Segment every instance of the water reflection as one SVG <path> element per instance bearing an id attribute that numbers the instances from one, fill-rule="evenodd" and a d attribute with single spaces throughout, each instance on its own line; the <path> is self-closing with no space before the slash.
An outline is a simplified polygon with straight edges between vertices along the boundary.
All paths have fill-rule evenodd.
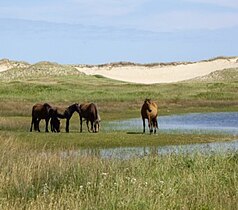
<path id="1" fill-rule="evenodd" d="M 189 133 L 193 132 L 198 133 L 209 133 L 213 132 L 233 134 L 238 136 L 238 112 L 217 112 L 215 113 L 196 113 L 180 115 L 162 116 L 158 117 L 158 122 L 160 131 L 165 132 L 176 132 Z M 114 130 L 115 131 L 139 132 L 143 131 L 142 130 L 142 121 L 139 117 L 134 119 L 124 120 L 118 121 L 114 121 L 109 123 L 105 126 L 105 130 L 108 131 Z"/>
<path id="2" fill-rule="evenodd" d="M 124 147 L 104 149 L 95 148 L 93 149 L 82 149 L 77 151 L 73 151 L 62 153 L 65 156 L 83 156 L 92 157 L 105 158 L 109 158 L 128 159 L 136 157 L 142 157 L 150 155 L 154 155 L 156 156 L 160 155 L 177 154 L 191 154 L 200 153 L 204 154 L 219 153 L 225 153 L 229 152 L 231 153 L 238 152 L 238 140 L 234 140 L 236 141 L 222 142 L 208 143 L 198 144 L 176 145 L 165 146 L 143 147 Z"/>
<path id="3" fill-rule="evenodd" d="M 65 156 L 71 155 L 80 156 L 85 156 L 105 158 L 112 158 L 127 159 L 135 157 L 143 157 L 149 155 L 156 155 L 179 154 L 190 154 L 197 153 L 208 154 L 215 153 L 234 152 L 238 152 L 238 140 L 234 141 L 225 142 L 207 143 L 197 144 L 179 145 L 175 145 L 155 147 L 130 147 L 103 149 L 82 149 L 78 151 L 72 151 L 65 153 L 61 153 Z M 161 116 L 158 119 L 160 131 L 167 132 L 180 132 L 184 133 L 189 132 L 197 133 L 218 132 L 231 134 L 238 135 L 238 112 L 220 112 L 218 113 L 197 113 L 182 115 Z M 141 134 L 142 128 L 142 122 L 140 118 L 127 120 L 110 122 L 104 125 L 104 131 L 124 131 L 128 133 L 135 134 Z"/>

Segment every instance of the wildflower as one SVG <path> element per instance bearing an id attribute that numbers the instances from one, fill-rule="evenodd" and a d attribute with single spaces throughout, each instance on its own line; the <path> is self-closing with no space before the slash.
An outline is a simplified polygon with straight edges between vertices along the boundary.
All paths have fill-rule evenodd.
<path id="1" fill-rule="evenodd" d="M 132 184 L 135 184 L 136 182 L 136 178 L 132 178 L 131 181 Z"/>
<path id="2" fill-rule="evenodd" d="M 49 188 L 47 183 L 46 182 L 43 186 L 43 195 L 45 195 L 49 193 Z"/>
<path id="3" fill-rule="evenodd" d="M 159 181 L 161 185 L 162 184 L 163 186 L 164 182 L 165 181 Z"/>
<path id="4" fill-rule="evenodd" d="M 105 177 L 109 174 L 104 172 L 103 172 L 101 175 L 104 177 Z"/>

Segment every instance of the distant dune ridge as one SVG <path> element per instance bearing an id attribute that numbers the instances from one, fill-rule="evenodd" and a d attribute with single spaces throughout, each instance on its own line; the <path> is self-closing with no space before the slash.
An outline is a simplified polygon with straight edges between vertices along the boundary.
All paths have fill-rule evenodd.
<path id="1" fill-rule="evenodd" d="M 100 75 L 107 78 L 128 82 L 135 83 L 149 84 L 158 83 L 169 83 L 187 81 L 210 81 L 228 79 L 233 79 L 237 78 L 238 70 L 238 57 L 219 57 L 211 59 L 195 62 L 181 62 L 159 63 L 141 64 L 129 62 L 120 62 L 97 65 L 62 65 L 57 63 L 45 62 L 40 62 L 32 65 L 26 62 L 11 61 L 7 59 L 0 60 L 0 80 L 9 80 L 19 78 L 24 78 L 34 76 L 67 75 L 77 75 L 81 74 L 92 75 Z"/>

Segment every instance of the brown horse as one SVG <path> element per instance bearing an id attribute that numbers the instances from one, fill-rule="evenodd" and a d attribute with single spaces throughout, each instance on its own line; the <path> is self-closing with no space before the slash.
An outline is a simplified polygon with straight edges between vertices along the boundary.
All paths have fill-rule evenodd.
<path id="1" fill-rule="evenodd" d="M 99 132 L 99 126 L 100 128 L 99 121 L 100 123 L 100 118 L 97 107 L 94 103 L 83 103 L 85 104 L 80 104 L 79 108 L 80 126 L 80 132 L 82 132 L 82 127 L 83 117 L 86 120 L 87 128 L 89 132 L 95 132 L 93 133 Z M 88 124 L 90 120 L 91 126 L 91 131 Z"/>
<path id="2" fill-rule="evenodd" d="M 144 104 L 143 104 L 141 109 L 141 113 L 143 124 L 143 133 L 145 133 L 145 119 L 148 119 L 148 126 L 150 131 L 150 135 L 153 131 L 153 127 L 154 129 L 154 133 L 156 133 L 156 128 L 158 128 L 157 115 L 158 117 L 158 107 L 156 103 L 151 101 L 150 99 L 145 99 Z"/>
<path id="3" fill-rule="evenodd" d="M 32 118 L 30 132 L 32 132 L 32 127 L 34 124 L 34 130 L 40 132 L 39 125 L 40 121 L 43 119 L 45 119 L 46 124 L 45 127 L 45 132 L 49 132 L 48 128 L 48 124 L 50 119 L 51 118 L 53 113 L 53 108 L 47 103 L 43 103 L 45 104 L 35 104 L 32 108 Z M 53 123 L 51 124 L 56 127 L 54 128 L 58 130 L 59 130 L 59 127 Z"/>
<path id="4" fill-rule="evenodd" d="M 72 116 L 75 111 L 79 113 L 79 107 L 78 103 L 75 103 L 66 108 L 62 108 L 64 109 L 58 107 L 54 109 L 53 116 L 56 117 L 57 117 L 61 119 L 66 119 L 66 131 L 68 134 L 69 130 L 69 122 Z"/>
<path id="5" fill-rule="evenodd" d="M 57 117 L 53 116 L 50 121 L 51 131 L 54 132 L 60 132 L 60 121 Z"/>

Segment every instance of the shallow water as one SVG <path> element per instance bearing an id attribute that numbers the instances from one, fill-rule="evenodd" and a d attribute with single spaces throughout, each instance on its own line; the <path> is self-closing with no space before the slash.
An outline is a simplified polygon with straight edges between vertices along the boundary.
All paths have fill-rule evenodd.
<path id="1" fill-rule="evenodd" d="M 231 153 L 238 152 L 238 140 L 227 142 L 206 143 L 200 144 L 196 144 L 178 145 L 180 146 L 172 145 L 168 146 L 150 147 L 125 147 L 105 149 L 98 149 L 100 148 L 92 149 L 84 149 L 76 151 L 71 151 L 63 153 L 64 156 L 72 156 L 70 155 L 79 156 L 88 156 L 92 157 L 93 156 L 103 158 L 109 158 L 128 159 L 138 157 L 142 157 L 150 155 L 157 155 L 180 154 L 192 154 L 199 153 L 203 154 L 222 153 L 227 153 L 227 152 Z"/>
<path id="2" fill-rule="evenodd" d="M 174 145 L 154 147 L 124 147 L 105 149 L 83 149 L 76 151 L 72 151 L 62 154 L 65 156 L 69 155 L 84 156 L 95 156 L 103 158 L 112 158 L 127 159 L 135 157 L 143 157 L 149 155 L 183 154 L 190 154 L 199 153 L 206 154 L 217 153 L 238 152 L 238 140 L 233 141 L 209 143 L 196 144 L 178 145 Z M 190 114 L 178 115 L 164 116 L 158 117 L 159 128 L 159 132 L 200 133 L 216 133 L 238 135 L 238 112 L 218 112 L 214 113 L 194 113 Z M 141 118 L 127 120 L 115 121 L 110 122 L 103 125 L 103 131 L 121 131 L 138 133 L 142 132 L 142 122 Z M 148 127 L 147 130 L 148 133 Z"/>
<path id="3" fill-rule="evenodd" d="M 159 116 L 158 119 L 158 123 L 160 131 L 165 132 L 199 133 L 214 133 L 214 132 L 231 134 L 238 135 L 238 112 L 216 112 L 212 113 L 194 113 L 181 115 Z M 117 131 L 138 132 L 142 132 L 142 122 L 141 118 L 135 118 L 133 119 L 124 120 L 118 121 L 113 121 L 106 124 L 104 129 L 107 131 L 112 130 Z M 146 130 L 148 133 L 148 126 L 146 121 Z"/>

